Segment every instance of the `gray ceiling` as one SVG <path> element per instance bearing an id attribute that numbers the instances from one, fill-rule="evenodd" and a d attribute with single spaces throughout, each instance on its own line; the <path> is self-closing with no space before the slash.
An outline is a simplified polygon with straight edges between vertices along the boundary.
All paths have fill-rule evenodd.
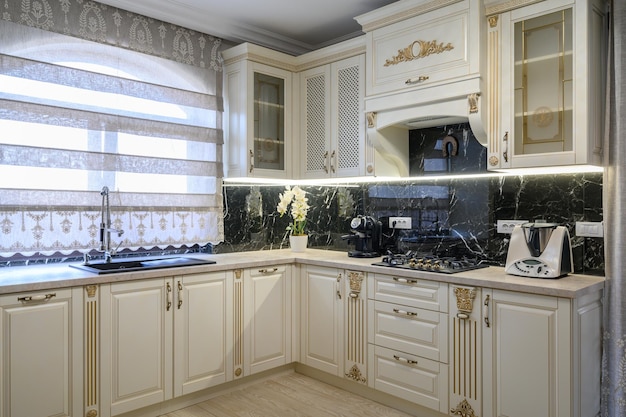
<path id="1" fill-rule="evenodd" d="M 294 55 L 299 55 L 361 34 L 361 28 L 354 17 L 394 2 L 397 0 L 98 0 L 102 3 L 213 35 L 235 43 L 251 42 Z"/>

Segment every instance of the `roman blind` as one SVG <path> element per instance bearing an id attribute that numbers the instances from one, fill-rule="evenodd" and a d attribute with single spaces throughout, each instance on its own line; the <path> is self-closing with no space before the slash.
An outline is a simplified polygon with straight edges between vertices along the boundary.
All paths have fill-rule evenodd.
<path id="1" fill-rule="evenodd" d="M 101 202 L 100 189 L 109 187 L 113 227 L 126 231 L 120 238 L 114 237 L 114 245 L 135 250 L 220 242 L 223 237 L 221 184 L 222 170 L 222 105 L 220 68 L 214 62 L 211 68 L 202 67 L 9 22 L 0 20 L 0 232 L 0 257 L 8 257 L 18 254 L 29 256 L 88 252 L 98 247 Z"/>

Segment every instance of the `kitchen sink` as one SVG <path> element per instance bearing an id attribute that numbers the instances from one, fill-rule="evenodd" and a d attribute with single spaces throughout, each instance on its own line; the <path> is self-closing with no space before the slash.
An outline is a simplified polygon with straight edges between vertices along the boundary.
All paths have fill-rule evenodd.
<path id="1" fill-rule="evenodd" d="M 169 257 L 165 258 L 133 259 L 126 259 L 114 260 L 108 263 L 103 261 L 93 262 L 86 264 L 70 264 L 71 267 L 98 274 L 105 274 L 121 272 L 127 272 L 178 267 L 201 265 L 215 264 L 215 261 L 209 260 L 186 257 Z"/>

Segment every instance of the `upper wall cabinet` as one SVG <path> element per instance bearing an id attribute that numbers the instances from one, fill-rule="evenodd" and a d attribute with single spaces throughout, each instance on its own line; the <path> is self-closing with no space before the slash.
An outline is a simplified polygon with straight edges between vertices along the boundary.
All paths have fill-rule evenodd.
<path id="1" fill-rule="evenodd" d="M 365 175 L 365 148 L 364 81 L 365 77 L 364 54 L 310 69 L 300 73 L 301 104 L 300 133 L 303 158 L 300 174 L 302 178 L 316 178 L 345 177 Z"/>
<path id="2" fill-rule="evenodd" d="M 477 0 L 402 0 L 356 18 L 367 35 L 367 57 L 366 70 L 368 74 L 366 92 L 367 96 L 430 87 L 456 79 L 478 74 L 480 69 L 480 30 L 478 26 L 481 11 Z"/>
<path id="3" fill-rule="evenodd" d="M 490 101 L 488 168 L 494 170 L 512 168 L 529 168 L 565 165 L 602 165 L 602 151 L 607 32 L 606 18 L 607 7 L 605 0 L 549 0 L 538 2 L 524 1 L 528 5 L 511 10 L 504 9 L 507 4 L 491 4 L 487 6 Z"/>
<path id="4" fill-rule="evenodd" d="M 224 159 L 225 177 L 230 178 L 238 177 L 283 179 L 292 178 L 291 162 L 292 140 L 292 80 L 293 76 L 288 64 L 283 64 L 293 57 L 250 44 L 243 44 L 222 52 L 225 62 L 224 88 L 225 106 L 225 155 Z"/>

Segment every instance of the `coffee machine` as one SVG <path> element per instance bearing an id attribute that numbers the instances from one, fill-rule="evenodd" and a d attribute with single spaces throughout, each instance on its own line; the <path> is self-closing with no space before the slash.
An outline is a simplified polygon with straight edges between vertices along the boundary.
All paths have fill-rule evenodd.
<path id="1" fill-rule="evenodd" d="M 559 278 L 573 271 L 573 260 L 569 233 L 567 228 L 554 223 L 527 223 L 520 225 L 516 225 L 512 232 L 508 250 L 505 268 L 506 273 L 514 275 L 539 278 Z"/>
<path id="2" fill-rule="evenodd" d="M 342 236 L 342 239 L 346 240 L 350 243 L 354 243 L 355 249 L 348 252 L 348 256 L 362 258 L 371 258 L 380 256 L 380 251 L 382 234 L 381 233 L 382 225 L 380 221 L 370 216 L 362 216 L 360 215 L 352 219 L 350 224 L 351 234 Z"/>

